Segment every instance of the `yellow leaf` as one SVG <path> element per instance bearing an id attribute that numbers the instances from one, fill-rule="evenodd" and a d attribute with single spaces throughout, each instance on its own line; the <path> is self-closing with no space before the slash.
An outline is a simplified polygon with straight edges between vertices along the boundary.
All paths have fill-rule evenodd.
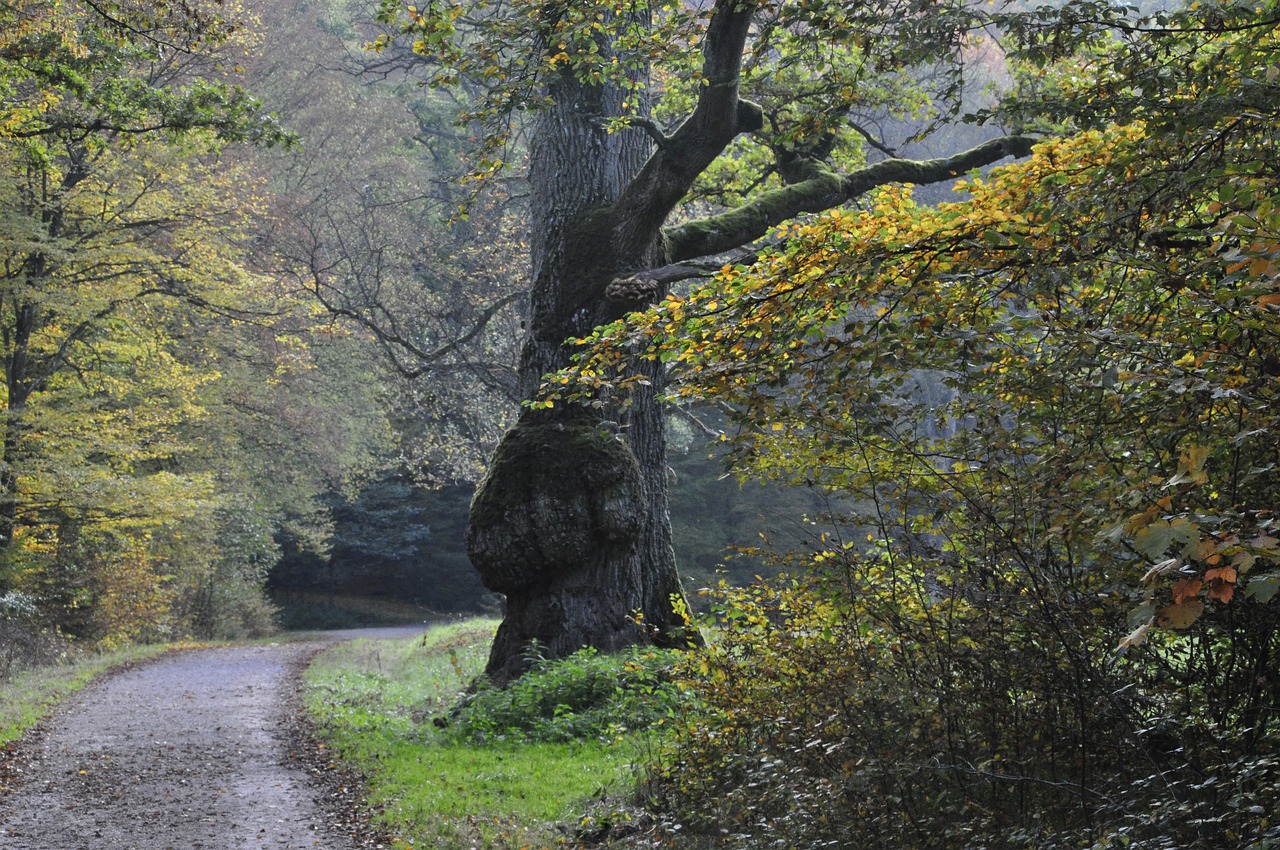
<path id="1" fill-rule="evenodd" d="M 1209 478 L 1203 467 L 1210 450 L 1208 446 L 1190 446 L 1181 455 L 1178 472 L 1166 484 L 1175 485 L 1189 482 L 1193 484 L 1204 484 L 1208 482 Z"/>

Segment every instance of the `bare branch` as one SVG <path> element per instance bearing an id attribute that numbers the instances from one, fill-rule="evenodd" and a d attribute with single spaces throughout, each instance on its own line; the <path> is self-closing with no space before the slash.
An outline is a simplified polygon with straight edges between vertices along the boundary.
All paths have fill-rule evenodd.
<path id="1" fill-rule="evenodd" d="M 689 279 L 710 277 L 726 265 L 749 265 L 757 260 L 759 251 L 747 251 L 725 260 L 707 260 L 679 262 L 657 268 L 638 271 L 632 274 L 614 279 L 606 288 L 606 296 L 615 301 L 645 303 L 651 301 L 659 291 L 665 291 L 670 284 Z"/>
<path id="2" fill-rule="evenodd" d="M 846 122 L 848 126 L 864 138 L 865 141 L 875 149 L 889 157 L 897 157 L 897 151 L 893 148 L 887 146 L 869 131 L 851 118 L 847 118 Z"/>
<path id="3" fill-rule="evenodd" d="M 671 140 L 657 123 L 649 119 L 638 117 L 634 117 L 629 120 L 631 124 L 645 131 L 655 143 L 660 150 L 669 144 Z"/>
<path id="4" fill-rule="evenodd" d="M 672 404 L 664 408 L 669 412 L 686 421 L 696 430 L 709 439 L 718 441 L 724 436 L 724 432 L 712 428 L 684 407 Z"/>

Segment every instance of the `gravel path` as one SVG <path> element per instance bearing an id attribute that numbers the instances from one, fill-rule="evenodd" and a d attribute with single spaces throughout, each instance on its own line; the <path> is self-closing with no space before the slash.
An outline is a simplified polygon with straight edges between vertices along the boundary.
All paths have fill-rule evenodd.
<path id="1" fill-rule="evenodd" d="M 350 813 L 325 810 L 334 796 L 289 752 L 298 735 L 292 716 L 297 670 L 321 644 L 311 642 L 177 652 L 113 675 L 87 689 L 55 716 L 29 750 L 22 783 L 10 797 L 0 799 L 0 848 L 7 850 L 270 850 L 347 850 L 378 845 L 350 836 Z M 340 638 L 378 634 L 351 632 Z"/>

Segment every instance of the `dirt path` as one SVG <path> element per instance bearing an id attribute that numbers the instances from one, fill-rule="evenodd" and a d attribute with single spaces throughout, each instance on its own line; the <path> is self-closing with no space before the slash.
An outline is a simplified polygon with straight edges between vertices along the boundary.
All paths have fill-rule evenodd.
<path id="1" fill-rule="evenodd" d="M 7 850 L 270 850 L 350 850 L 371 845 L 346 836 L 344 813 L 325 811 L 323 791 L 303 767 L 289 758 L 290 702 L 295 690 L 294 671 L 318 646 L 314 643 L 212 649 L 175 653 L 107 678 L 86 690 L 52 720 L 31 750 L 23 784 L 9 798 L 0 798 L 0 848 Z"/>

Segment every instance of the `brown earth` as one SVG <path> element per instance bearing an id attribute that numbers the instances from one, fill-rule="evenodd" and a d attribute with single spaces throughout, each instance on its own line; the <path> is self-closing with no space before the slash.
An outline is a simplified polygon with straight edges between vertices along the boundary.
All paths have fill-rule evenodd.
<path id="1" fill-rule="evenodd" d="M 352 850 L 390 846 L 369 824 L 356 778 L 340 773 L 300 720 L 296 695 L 298 672 L 317 651 L 339 638 L 391 635 L 405 630 L 334 633 L 322 641 L 181 651 L 118 672 L 87 688 L 24 742 L 0 756 L 9 778 L 0 787 L 0 849 L 13 850 Z"/>

